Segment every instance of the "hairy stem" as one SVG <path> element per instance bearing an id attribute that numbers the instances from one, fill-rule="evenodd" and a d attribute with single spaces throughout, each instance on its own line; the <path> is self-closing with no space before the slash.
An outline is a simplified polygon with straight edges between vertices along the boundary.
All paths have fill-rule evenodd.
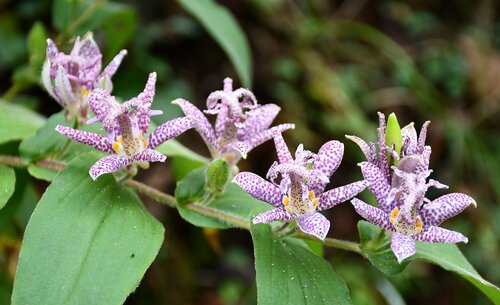
<path id="1" fill-rule="evenodd" d="M 125 185 L 150 198 L 158 202 L 173 208 L 177 208 L 178 204 L 176 200 L 173 196 L 160 191 L 152 187 L 138 181 L 131 179 L 124 181 L 124 185 Z M 234 226 L 248 230 L 250 229 L 250 223 L 247 221 L 226 213 L 213 209 L 208 206 L 197 205 L 193 204 L 187 204 L 186 208 L 204 215 L 219 219 Z M 323 242 L 323 245 L 362 254 L 359 243 L 330 238 L 326 238 Z M 12 156 L 0 155 L 0 164 L 3 164 L 19 168 L 27 168 L 29 164 L 25 163 L 18 157 Z M 48 159 L 43 159 L 34 163 L 38 166 L 49 169 L 59 171 L 63 170 L 66 164 L 59 161 Z M 313 240 L 318 240 L 312 236 L 299 231 L 297 231 L 290 236 L 302 239 Z M 283 227 L 286 228 L 287 224 Z"/>

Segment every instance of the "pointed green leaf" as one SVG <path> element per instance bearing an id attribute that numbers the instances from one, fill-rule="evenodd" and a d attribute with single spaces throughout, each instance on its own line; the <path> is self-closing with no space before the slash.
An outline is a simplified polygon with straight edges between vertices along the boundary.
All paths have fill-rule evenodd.
<path id="1" fill-rule="evenodd" d="M 394 144 L 394 149 L 398 154 L 398 156 L 401 152 L 402 144 L 402 136 L 401 129 L 396 116 L 393 112 L 388 117 L 387 121 L 386 132 L 386 144 L 389 148 L 390 147 Z"/>
<path id="2" fill-rule="evenodd" d="M 479 275 L 472 265 L 468 261 L 459 249 L 456 244 L 441 244 L 417 242 L 417 252 L 411 259 L 413 260 L 420 259 L 437 265 L 446 270 L 454 272 L 468 280 L 484 293 L 495 305 L 500 305 L 500 288 L 487 281 Z"/>
<path id="3" fill-rule="evenodd" d="M 14 170 L 12 168 L 2 165 L 0 165 L 0 209 L 2 209 L 5 205 L 14 192 L 16 179 Z"/>
<path id="4" fill-rule="evenodd" d="M 198 161 L 202 163 L 208 164 L 209 160 L 206 158 L 191 150 L 176 140 L 174 138 L 163 143 L 154 149 L 160 152 L 169 157 L 183 157 L 194 161 Z"/>
<path id="5" fill-rule="evenodd" d="M 178 0 L 179 4 L 197 19 L 222 48 L 226 53 L 234 66 L 242 84 L 246 87 L 251 87 L 252 77 L 252 63 L 250 47 L 246 37 L 236 20 L 226 8 L 218 4 L 212 0 L 199 0 L 195 1 L 189 0 Z"/>
<path id="6" fill-rule="evenodd" d="M 94 181 L 88 176 L 88 169 L 98 158 L 98 154 L 87 154 L 72 161 L 56 178 L 43 195 L 31 217 L 25 232 L 15 279 L 12 300 L 12 305 L 31 304 L 45 305 L 70 304 L 123 304 L 126 298 L 139 284 L 143 275 L 157 254 L 163 240 L 164 230 L 161 224 L 146 211 L 138 198 L 132 191 L 117 183 L 112 175 L 106 175 Z"/>
<path id="7" fill-rule="evenodd" d="M 500 289 L 482 278 L 466 259 L 455 244 L 426 243 L 420 242 L 416 242 L 417 250 L 416 254 L 406 259 L 399 265 L 397 260 L 390 247 L 390 236 L 385 235 L 383 230 L 376 226 L 365 221 L 360 221 L 358 224 L 361 240 L 361 248 L 364 254 L 372 264 L 387 275 L 394 275 L 400 273 L 411 262 L 420 259 L 437 265 L 447 270 L 454 272 L 468 280 L 478 288 L 496 304 L 500 304 Z"/>
<path id="8" fill-rule="evenodd" d="M 34 135 L 38 129 L 44 124 L 44 118 L 36 113 L 20 106 L 0 100 L 0 143 L 5 143 L 10 141 L 21 140 L 27 137 Z"/>
<path id="9" fill-rule="evenodd" d="M 263 305 L 286 304 L 292 305 L 337 304 L 351 304 L 348 288 L 342 279 L 334 273 L 330 264 L 309 250 L 302 241 L 291 238 L 281 239 L 274 233 L 269 225 L 263 224 L 258 224 L 251 227 L 252 238 L 254 245 L 258 304 Z"/>

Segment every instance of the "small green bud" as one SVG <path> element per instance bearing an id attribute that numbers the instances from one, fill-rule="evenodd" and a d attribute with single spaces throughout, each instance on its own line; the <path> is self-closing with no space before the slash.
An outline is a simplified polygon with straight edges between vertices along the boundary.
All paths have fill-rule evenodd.
<path id="1" fill-rule="evenodd" d="M 400 156 L 402 145 L 402 136 L 401 129 L 396 116 L 393 112 L 388 117 L 385 138 L 387 147 L 392 147 L 394 144 L 394 151 Z M 390 161 L 390 155 L 388 152 L 387 157 Z M 393 163 L 397 165 L 397 159 Z"/>
<path id="2" fill-rule="evenodd" d="M 213 161 L 209 164 L 207 168 L 206 175 L 207 180 L 206 183 L 206 187 L 208 192 L 214 194 L 222 193 L 230 178 L 229 167 L 227 163 L 224 159 L 218 159 Z"/>

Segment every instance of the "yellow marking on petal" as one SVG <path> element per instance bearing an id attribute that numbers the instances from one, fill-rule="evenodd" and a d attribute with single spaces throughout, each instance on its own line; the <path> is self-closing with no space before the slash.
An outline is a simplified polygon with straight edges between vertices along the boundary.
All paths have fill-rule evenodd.
<path id="1" fill-rule="evenodd" d="M 147 148 L 149 144 L 149 140 L 147 139 L 143 141 L 144 148 Z"/>
<path id="2" fill-rule="evenodd" d="M 117 142 L 113 142 L 112 147 L 114 151 L 118 154 L 119 154 L 121 144 Z"/>
<path id="3" fill-rule="evenodd" d="M 139 132 L 138 140 L 139 139 L 141 142 L 143 139 L 143 137 L 142 132 Z"/>
<path id="4" fill-rule="evenodd" d="M 313 200 L 315 197 L 315 195 L 313 191 L 309 191 L 308 196 L 310 200 Z"/>
<path id="5" fill-rule="evenodd" d="M 120 136 L 118 136 L 117 141 L 118 139 L 118 143 L 122 144 L 123 142 L 123 138 L 120 134 Z"/>
<path id="6" fill-rule="evenodd" d="M 286 206 L 285 209 L 287 212 L 291 212 L 291 211 L 290 207 Z"/>
<path id="7" fill-rule="evenodd" d="M 314 198 L 316 199 L 313 199 L 313 208 L 316 209 L 319 203 L 319 199 L 318 198 Z"/>
<path id="8" fill-rule="evenodd" d="M 417 234 L 421 232 L 422 230 L 423 224 L 421 220 L 419 219 L 417 219 L 416 222 L 416 230 Z"/>
<path id="9" fill-rule="evenodd" d="M 90 90 L 88 90 L 84 87 L 81 88 L 81 93 L 86 97 L 88 97 L 89 93 L 90 95 Z"/>
<path id="10" fill-rule="evenodd" d="M 283 199 L 283 205 L 286 206 L 284 207 L 288 209 L 287 211 L 289 210 L 288 206 L 289 206 L 289 200 L 288 196 L 284 196 Z"/>
<path id="11" fill-rule="evenodd" d="M 391 213 L 390 216 L 390 221 L 393 225 L 394 223 L 395 217 L 399 214 L 399 210 L 396 206 Z"/>

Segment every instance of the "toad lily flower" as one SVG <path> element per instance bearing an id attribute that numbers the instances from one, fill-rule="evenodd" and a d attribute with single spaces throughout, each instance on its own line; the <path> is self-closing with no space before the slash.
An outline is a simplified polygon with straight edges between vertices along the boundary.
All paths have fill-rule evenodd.
<path id="1" fill-rule="evenodd" d="M 48 39 L 47 42 L 46 59 L 43 66 L 42 75 L 42 81 L 45 88 L 52 97 L 67 110 L 67 119 L 71 120 L 78 115 L 81 120 L 86 120 L 87 114 L 87 99 L 89 92 L 97 88 L 103 89 L 111 93 L 112 89 L 111 78 L 118 68 L 123 58 L 127 54 L 126 50 L 121 50 L 101 73 L 102 59 L 102 55 L 99 48 L 93 38 L 90 32 L 81 39 L 77 36 L 73 49 L 68 55 L 58 51 L 57 47 L 52 40 Z"/>
<path id="2" fill-rule="evenodd" d="M 150 110 L 155 91 L 156 73 L 151 73 L 143 92 L 136 97 L 121 104 L 117 102 L 106 90 L 96 89 L 89 95 L 89 104 L 92 110 L 96 114 L 96 118 L 90 120 L 90 123 L 100 121 L 107 132 L 108 137 L 59 125 L 55 129 L 60 133 L 71 139 L 93 147 L 103 152 L 113 154 L 99 160 L 90 168 L 89 173 L 94 180 L 102 174 L 113 172 L 132 163 L 137 163 L 142 167 L 148 167 L 148 162 L 165 161 L 166 157 L 153 149 L 159 145 L 193 127 L 192 121 L 187 117 L 176 118 L 161 125 L 152 132 L 150 136 L 146 139 L 144 135 L 148 130 L 151 116 L 161 114 L 161 111 Z"/>
<path id="3" fill-rule="evenodd" d="M 361 170 L 370 190 L 378 202 L 378 209 L 355 198 L 351 201 L 357 213 L 369 221 L 386 230 L 393 232 L 391 246 L 399 262 L 408 257 L 412 256 L 416 251 L 415 240 L 436 243 L 454 243 L 463 242 L 467 243 L 468 239 L 460 233 L 438 227 L 444 220 L 458 214 L 471 204 L 476 205 L 474 199 L 463 193 L 453 193 L 442 196 L 432 201 L 426 198 L 425 194 L 429 187 L 442 188 L 448 187 L 432 179 L 426 182 L 432 171 L 428 169 L 431 150 L 430 146 L 425 146 L 425 137 L 428 121 L 423 126 L 419 137 L 417 137 L 412 124 L 402 129 L 403 145 L 401 152 L 402 157 L 397 166 L 392 166 L 390 172 L 387 163 L 385 152 L 374 155 L 372 146 L 361 144 L 360 147 L 365 151 L 372 150 L 371 154 L 365 152 L 368 161 L 360 163 Z M 386 144 L 380 140 L 385 132 L 385 121 L 382 114 L 381 126 L 379 129 L 379 147 Z M 356 139 L 355 143 L 366 143 Z"/>
<path id="4" fill-rule="evenodd" d="M 240 157 L 246 158 L 248 152 L 255 147 L 272 138 L 273 132 L 276 131 L 282 132 L 288 129 L 293 129 L 295 124 L 284 124 L 269 128 L 280 109 L 277 105 L 273 104 L 259 105 L 253 93 L 247 89 L 241 88 L 233 91 L 231 78 L 224 79 L 224 89 L 211 93 L 207 99 L 207 108 L 206 113 L 217 115 L 214 129 L 208 120 L 201 111 L 188 101 L 181 99 L 174 100 L 174 103 L 179 105 L 187 117 L 191 118 L 194 122 L 196 129 L 206 143 L 214 159 L 223 156 L 232 164 L 236 164 Z"/>
<path id="5" fill-rule="evenodd" d="M 277 151 L 279 162 L 272 165 L 268 173 L 269 182 L 250 172 L 241 172 L 232 180 L 252 196 L 276 207 L 253 218 L 253 223 L 268 223 L 280 220 L 291 220 L 296 219 L 299 229 L 324 241 L 330 227 L 330 223 L 319 211 L 328 209 L 355 196 L 366 188 L 366 181 L 359 181 L 324 192 L 325 187 L 329 181 L 329 177 L 333 174 L 338 167 L 343 157 L 343 144 L 337 141 L 329 141 L 322 146 L 317 154 L 304 150 L 301 144 L 298 148 L 294 160 L 283 139 L 281 133 L 275 132 L 274 139 Z M 278 184 L 276 180 L 281 174 L 281 180 Z"/>

